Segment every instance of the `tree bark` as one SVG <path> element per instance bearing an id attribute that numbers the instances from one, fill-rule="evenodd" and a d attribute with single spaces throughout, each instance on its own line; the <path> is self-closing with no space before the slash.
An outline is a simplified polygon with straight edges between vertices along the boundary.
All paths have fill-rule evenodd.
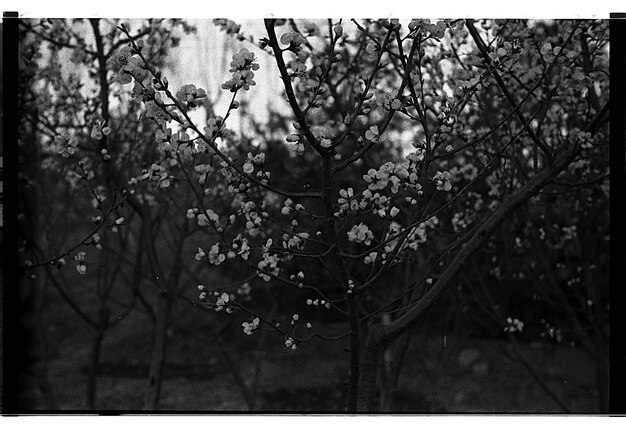
<path id="1" fill-rule="evenodd" d="M 388 348 L 383 353 L 384 364 L 382 368 L 384 374 L 381 378 L 379 408 L 381 412 L 388 412 L 393 409 L 394 399 L 405 357 L 412 338 L 412 333 L 407 332 L 396 341 Z M 402 291 L 406 291 L 410 288 L 412 280 L 414 266 L 410 263 L 405 264 L 403 279 Z M 403 299 L 403 307 L 407 306 L 416 299 L 419 293 L 414 291 L 408 297 Z M 384 314 L 382 324 L 387 325 L 391 322 L 392 314 Z"/>
<path id="2" fill-rule="evenodd" d="M 181 272 L 180 268 L 182 259 L 181 254 L 185 238 L 182 234 L 173 253 L 174 260 L 169 270 L 168 276 L 165 280 L 160 265 L 153 235 L 150 231 L 150 218 L 145 212 L 140 212 L 147 239 L 147 249 L 148 259 L 160 291 L 157 301 L 156 316 L 156 322 L 154 332 L 154 337 L 147 391 L 144 400 L 144 409 L 153 410 L 157 408 L 160 397 L 162 383 L 167 351 L 167 327 L 172 306 L 173 294 L 179 285 Z M 184 229 L 187 229 L 187 220 L 185 220 Z"/>
<path id="3" fill-rule="evenodd" d="M 382 412 L 388 412 L 393 409 L 394 397 L 397 390 L 399 380 L 405 356 L 411 341 L 412 333 L 408 332 L 398 338 L 391 346 L 384 350 L 383 355 L 386 363 L 383 366 L 385 379 L 381 380 L 379 410 Z"/>
<path id="4" fill-rule="evenodd" d="M 87 408 L 90 410 L 95 410 L 97 387 L 97 379 L 101 348 L 104 336 L 108 328 L 109 310 L 104 306 L 102 306 L 98 313 L 98 326 L 93 341 L 90 359 L 86 393 Z"/>
<path id="5" fill-rule="evenodd" d="M 363 355 L 363 359 L 360 370 L 360 384 L 357 411 L 372 411 L 373 403 L 375 397 L 377 372 L 378 372 L 378 361 L 382 351 L 385 347 L 383 336 L 382 327 L 379 323 L 370 328 Z"/>
<path id="6" fill-rule="evenodd" d="M 609 412 L 609 381 L 610 377 L 609 372 L 609 366 L 606 358 L 601 355 L 600 354 L 596 360 L 597 364 L 596 371 L 598 398 L 598 407 L 600 413 L 605 414 Z"/>
<path id="7" fill-rule="evenodd" d="M 156 317 L 156 322 L 154 334 L 154 338 L 148 382 L 148 389 L 144 401 L 144 409 L 152 410 L 156 409 L 159 401 L 162 383 L 164 367 L 166 358 L 167 340 L 167 327 L 171 306 L 170 295 L 167 290 L 162 290 L 157 300 Z"/>
<path id="8" fill-rule="evenodd" d="M 36 287 L 35 312 L 36 326 L 39 343 L 41 359 L 41 366 L 38 374 L 39 387 L 49 409 L 58 410 L 58 404 L 51 387 L 48 374 L 49 370 L 49 353 L 47 341 L 44 313 L 43 307 L 45 303 L 45 297 L 47 288 L 47 284 L 43 282 L 43 278 L 38 278 L 38 282 Z"/>

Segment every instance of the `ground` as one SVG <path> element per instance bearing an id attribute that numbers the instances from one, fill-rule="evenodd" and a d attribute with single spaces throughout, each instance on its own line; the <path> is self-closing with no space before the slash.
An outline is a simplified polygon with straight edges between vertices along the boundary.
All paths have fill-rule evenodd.
<path id="1" fill-rule="evenodd" d="M 392 408 L 393 412 L 523 412 L 527 413 L 564 412 L 518 361 L 503 355 L 502 350 L 511 351 L 510 342 L 503 340 L 470 339 L 421 331 L 413 336 Z M 302 345 L 296 351 L 288 350 L 270 334 L 262 355 L 257 393 L 257 409 L 268 411 L 331 412 L 342 411 L 345 401 L 348 354 L 345 341 L 331 342 L 317 341 Z M 249 410 L 216 342 L 210 340 L 207 326 L 202 321 L 201 311 L 194 311 L 170 328 L 167 362 L 159 408 L 170 410 L 233 411 Z M 103 344 L 102 365 L 98 379 L 96 405 L 99 410 L 140 410 L 145 389 L 152 335 L 146 316 L 132 313 L 107 333 Z M 93 333 L 66 311 L 56 308 L 58 315 L 48 317 L 47 330 L 50 348 L 49 383 L 60 410 L 85 410 L 86 373 Z M 538 342 L 520 342 L 520 352 L 547 387 L 573 412 L 585 413 L 597 412 L 598 397 L 595 380 L 594 366 L 579 348 Z M 252 336 L 237 333 L 226 343 L 244 380 L 250 384 L 255 368 L 254 345 L 261 335 L 257 332 Z M 23 381 L 26 388 L 21 400 L 25 408 L 44 409 L 48 407 L 33 379 L 25 376 Z M 325 325 L 327 333 L 342 331 L 338 324 Z"/>

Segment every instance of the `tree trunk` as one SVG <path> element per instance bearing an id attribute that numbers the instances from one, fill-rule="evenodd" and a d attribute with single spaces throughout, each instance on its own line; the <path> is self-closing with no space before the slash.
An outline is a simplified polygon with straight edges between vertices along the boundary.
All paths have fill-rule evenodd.
<path id="1" fill-rule="evenodd" d="M 167 327 L 170 309 L 171 309 L 170 296 L 169 292 L 165 290 L 160 293 L 157 303 L 157 318 L 154 333 L 154 339 L 148 381 L 148 387 L 144 401 L 144 409 L 153 410 L 158 406 L 160 396 L 164 367 L 166 358 L 167 338 Z"/>
<path id="2" fill-rule="evenodd" d="M 358 407 L 359 392 L 360 368 L 360 325 L 358 317 L 358 306 L 357 301 L 354 295 L 348 293 L 348 301 L 350 328 L 351 329 L 350 338 L 350 358 L 348 403 L 347 408 L 347 412 L 356 412 Z"/>
<path id="3" fill-rule="evenodd" d="M 399 379 L 403 364 L 404 359 L 410 343 L 413 333 L 407 332 L 398 338 L 391 346 L 384 350 L 383 354 L 384 362 L 381 369 L 383 369 L 381 376 L 379 411 L 383 412 L 388 412 L 393 409 L 394 397 L 397 390 Z"/>
<path id="4" fill-rule="evenodd" d="M 86 393 L 87 408 L 90 410 L 95 410 L 96 395 L 97 389 L 97 379 L 101 348 L 104 336 L 108 328 L 109 312 L 107 308 L 104 306 L 98 311 L 98 326 L 94 337 L 90 359 Z"/>
<path id="5" fill-rule="evenodd" d="M 609 371 L 609 366 L 606 357 L 599 355 L 596 360 L 597 364 L 596 373 L 598 397 L 599 413 L 605 414 L 609 412 L 609 378 L 610 380 Z"/>
<path id="6" fill-rule="evenodd" d="M 45 296 L 47 288 L 47 284 L 43 282 L 43 278 L 39 277 L 35 293 L 36 297 L 35 312 L 36 325 L 39 342 L 41 358 L 41 367 L 38 375 L 39 387 L 49 409 L 58 410 L 58 405 L 54 393 L 51 388 L 48 376 L 49 366 L 49 353 L 46 335 L 44 313 L 43 307 L 45 303 Z"/>
<path id="7" fill-rule="evenodd" d="M 358 402 L 357 411 L 362 412 L 372 411 L 375 397 L 379 358 L 384 347 L 382 336 L 381 325 L 375 325 L 370 330 L 366 343 L 360 370 L 360 380 Z"/>

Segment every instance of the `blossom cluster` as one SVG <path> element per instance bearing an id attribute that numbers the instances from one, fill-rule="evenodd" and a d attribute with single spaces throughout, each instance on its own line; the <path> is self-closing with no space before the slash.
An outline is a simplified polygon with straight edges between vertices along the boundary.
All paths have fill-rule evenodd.
<path id="1" fill-rule="evenodd" d="M 133 50 L 130 46 L 126 45 L 113 53 L 108 59 L 107 64 L 111 70 L 115 73 L 115 80 L 123 85 L 126 84 L 131 83 L 133 78 L 131 74 L 133 72 L 141 66 L 141 61 L 139 57 L 134 54 Z M 138 45 L 142 45 L 139 42 Z"/>
<path id="2" fill-rule="evenodd" d="M 409 229 L 408 234 L 396 252 L 396 256 L 407 250 L 417 250 L 419 246 L 427 241 L 427 229 L 432 229 L 436 227 L 439 222 L 437 217 L 434 216 L 414 227 L 403 228 L 398 222 L 391 222 L 385 238 L 385 243 L 383 251 L 380 255 L 380 261 L 383 265 L 387 261 L 389 254 L 392 253 L 397 246 L 398 238 L 403 234 L 404 230 Z M 369 253 L 364 259 L 364 263 L 368 265 L 374 264 L 379 257 L 379 253 L 374 251 Z"/>
<path id="3" fill-rule="evenodd" d="M 293 338 L 289 337 L 285 340 L 285 344 L 284 342 L 286 348 L 291 348 L 292 350 L 296 350 L 297 348 L 297 346 Z"/>
<path id="4" fill-rule="evenodd" d="M 351 187 L 346 190 L 342 189 L 339 191 L 340 195 L 338 199 L 338 211 L 333 214 L 338 218 L 349 211 L 370 210 L 372 213 L 384 218 L 388 215 L 392 218 L 396 217 L 400 211 L 397 207 L 391 205 L 391 199 L 387 196 L 378 192 L 374 193 L 369 189 L 364 190 L 360 195 L 360 201 L 355 198 Z"/>
<path id="5" fill-rule="evenodd" d="M 143 180 L 155 182 L 160 188 L 166 188 L 170 186 L 170 182 L 169 175 L 165 167 L 157 164 L 152 164 L 150 169 L 146 169 L 142 170 L 142 174 L 136 178 L 132 178 L 129 180 L 129 184 L 135 184 L 139 181 Z"/>
<path id="6" fill-rule="evenodd" d="M 196 86 L 192 84 L 187 84 L 182 86 L 176 94 L 177 99 L 184 103 L 189 107 L 194 107 L 198 106 L 198 101 L 202 99 L 206 98 L 207 95 L 205 90 L 201 88 L 196 88 Z"/>
<path id="7" fill-rule="evenodd" d="M 81 275 L 83 275 L 86 273 L 87 267 L 85 263 L 85 258 L 86 254 L 84 251 L 80 251 L 74 258 L 78 263 L 77 262 L 76 268 L 77 272 Z"/>
<path id="8" fill-rule="evenodd" d="M 297 32 L 287 32 L 282 35 L 280 39 L 281 44 L 285 45 L 289 45 L 291 49 L 298 49 L 302 44 L 306 44 L 306 38 Z"/>
<path id="9" fill-rule="evenodd" d="M 219 227 L 220 224 L 219 215 L 211 209 L 207 209 L 204 213 L 197 214 L 197 222 L 199 226 L 203 227 L 208 226 Z"/>
<path id="10" fill-rule="evenodd" d="M 361 223 L 353 226 L 347 233 L 348 241 L 359 243 L 363 243 L 366 245 L 370 245 L 374 237 L 372 232 L 365 223 Z"/>
<path id="11" fill-rule="evenodd" d="M 412 19 L 408 25 L 408 27 L 411 32 L 415 31 L 429 34 L 432 37 L 439 39 L 444 36 L 445 31 L 448 27 L 445 21 L 438 21 L 435 23 L 431 23 L 430 19 Z"/>
<path id="12" fill-rule="evenodd" d="M 249 90 L 250 86 L 253 86 L 257 83 L 253 80 L 254 76 L 254 70 L 259 70 L 259 65 L 254 62 L 256 56 L 246 48 L 242 48 L 239 52 L 233 55 L 229 70 L 232 74 L 231 78 L 221 85 L 223 89 L 227 89 L 234 93 L 240 89 Z"/>
<path id="13" fill-rule="evenodd" d="M 373 97 L 372 102 L 374 108 L 378 113 L 382 115 L 386 111 L 397 110 L 401 109 L 403 105 L 402 101 L 396 98 L 393 94 L 386 92 L 376 92 Z M 369 129 L 375 134 L 378 133 L 377 128 L 373 130 Z M 369 43 L 368 46 L 373 45 L 371 46 L 375 47 L 375 43 Z M 369 139 L 367 135 L 366 132 L 366 138 Z"/>
<path id="14" fill-rule="evenodd" d="M 208 174 L 212 171 L 212 167 L 208 164 L 199 164 L 194 167 L 194 169 L 199 175 L 198 182 L 200 185 L 204 185 L 206 181 L 207 177 Z"/>
<path id="15" fill-rule="evenodd" d="M 232 246 L 232 252 L 236 253 L 239 256 L 244 260 L 248 260 L 250 253 L 251 249 L 248 243 L 248 240 L 241 235 L 243 234 L 238 234 L 233 241 Z"/>
<path id="16" fill-rule="evenodd" d="M 349 187 L 348 189 L 341 189 L 339 192 L 340 196 L 338 199 L 339 212 L 334 215 L 339 216 L 341 213 L 345 213 L 348 209 L 355 211 L 359 210 L 360 206 L 358 200 L 354 199 L 354 192 L 353 188 Z"/>
<path id="17" fill-rule="evenodd" d="M 522 332 L 524 327 L 524 322 L 523 322 L 517 318 L 513 318 L 509 317 L 507 319 L 507 323 L 508 325 L 503 330 L 509 333 L 519 332 Z"/>
<path id="18" fill-rule="evenodd" d="M 384 142 L 388 139 L 388 134 L 385 132 L 380 132 L 378 126 L 376 125 L 372 125 L 365 133 L 365 138 L 370 141 L 375 142 Z"/>
<path id="19" fill-rule="evenodd" d="M 150 100 L 145 102 L 146 113 L 146 117 L 154 120 L 160 128 L 165 129 L 165 123 L 171 121 L 172 117 L 172 113 L 167 111 L 163 107 L 163 103 L 161 99 L 160 93 L 155 93 L 154 100 Z"/>
<path id="20" fill-rule="evenodd" d="M 262 259 L 258 262 L 257 267 L 258 276 L 267 282 L 271 280 L 272 276 L 278 276 L 280 269 L 279 265 L 281 261 L 281 259 L 278 254 L 274 253 L 270 253 L 271 247 L 273 242 L 272 239 L 268 239 L 266 243 L 262 248 L 263 252 Z"/>
<path id="21" fill-rule="evenodd" d="M 78 141 L 76 137 L 70 137 L 66 133 L 55 137 L 52 148 L 58 154 L 65 158 L 70 158 L 74 156 L 76 152 L 78 144 Z"/>
<path id="22" fill-rule="evenodd" d="M 283 244 L 282 244 L 285 249 L 293 249 L 300 250 L 304 249 L 306 242 L 309 237 L 309 233 L 304 232 L 300 232 L 293 235 L 285 234 L 283 236 Z"/>
<path id="23" fill-rule="evenodd" d="M 305 210 L 305 207 L 301 204 L 299 203 L 294 205 L 294 203 L 292 199 L 288 198 L 284 201 L 283 207 L 281 209 L 281 214 L 285 215 L 289 215 L 291 213 L 295 211 L 299 211 L 300 212 Z"/>
<path id="24" fill-rule="evenodd" d="M 302 138 L 301 134 L 290 134 L 286 136 L 286 141 L 291 144 L 295 145 L 295 154 L 300 155 L 304 154 L 305 148 L 303 141 L 302 143 Z"/>
<path id="25" fill-rule="evenodd" d="M 92 128 L 90 136 L 94 139 L 99 140 L 100 140 L 105 136 L 109 135 L 111 132 L 111 128 L 107 126 L 105 126 L 104 122 L 97 122 Z"/>
<path id="26" fill-rule="evenodd" d="M 306 38 L 298 32 L 287 32 L 282 35 L 279 42 L 284 45 L 288 45 L 287 49 L 295 54 L 295 57 L 287 63 L 287 67 L 292 70 L 295 75 L 302 77 L 305 72 L 306 72 L 307 68 L 306 62 L 309 56 L 309 53 L 303 49 L 302 45 L 307 44 Z"/>
<path id="27" fill-rule="evenodd" d="M 474 221 L 473 212 L 471 209 L 465 209 L 467 210 L 456 212 L 454 213 L 451 220 L 451 223 L 455 232 L 460 232 L 464 230 Z"/>
<path id="28" fill-rule="evenodd" d="M 251 237 L 255 237 L 261 234 L 261 226 L 264 220 L 268 218 L 269 214 L 265 211 L 258 209 L 256 205 L 253 201 L 249 201 L 242 204 L 241 212 L 244 216 L 246 220 L 245 226 L 248 233 Z"/>
<path id="29" fill-rule="evenodd" d="M 244 322 L 242 323 L 243 331 L 246 335 L 252 335 L 253 331 L 257 329 L 259 325 L 260 321 L 258 317 L 256 317 L 250 322 Z"/>
<path id="30" fill-rule="evenodd" d="M 254 156 L 250 151 L 247 155 L 246 161 L 243 165 L 243 171 L 247 174 L 251 174 L 254 170 L 255 165 L 258 166 L 262 166 L 265 162 L 265 153 L 260 153 Z"/>
<path id="31" fill-rule="evenodd" d="M 327 148 L 331 147 L 332 143 L 332 140 L 334 137 L 331 130 L 329 128 L 321 126 L 315 126 L 311 128 L 311 131 L 322 147 Z"/>
<path id="32" fill-rule="evenodd" d="M 309 306 L 313 306 L 317 307 L 318 306 L 322 306 L 326 308 L 326 309 L 330 309 L 332 304 L 323 299 L 310 299 L 310 298 L 306 300 L 306 304 Z"/>
<path id="33" fill-rule="evenodd" d="M 244 297 L 245 299 L 249 299 L 251 294 L 252 288 L 249 282 L 244 282 L 237 290 L 237 294 Z"/>
<path id="34" fill-rule="evenodd" d="M 239 34 L 242 26 L 238 24 L 234 21 L 229 19 L 213 19 L 212 23 L 220 28 L 221 30 L 226 32 L 226 34 Z"/>
<path id="35" fill-rule="evenodd" d="M 213 265 L 218 266 L 227 259 L 225 254 L 220 252 L 220 245 L 221 244 L 217 243 L 212 245 L 208 253 L 208 259 L 209 263 Z M 195 259 L 199 261 L 207 255 L 202 248 L 198 247 L 198 252 L 195 256 Z"/>
<path id="36" fill-rule="evenodd" d="M 224 134 L 225 130 L 225 126 L 224 119 L 220 116 L 211 117 L 206 120 L 207 126 L 204 127 L 204 133 L 207 138 L 216 138 Z"/>
<path id="37" fill-rule="evenodd" d="M 437 190 L 449 191 L 453 188 L 450 180 L 452 175 L 447 171 L 438 171 L 433 178 L 433 182 L 435 183 Z"/>
<path id="38" fill-rule="evenodd" d="M 266 252 L 262 255 L 262 259 L 258 262 L 257 266 L 259 270 L 259 275 L 264 281 L 269 282 L 272 276 L 278 276 L 280 269 L 279 267 L 280 259 L 277 254 L 270 254 Z"/>
<path id="39" fill-rule="evenodd" d="M 373 191 L 385 189 L 389 184 L 392 193 L 396 194 L 402 186 L 409 188 L 422 189 L 418 182 L 419 179 L 414 164 L 406 163 L 395 164 L 390 161 L 380 166 L 378 170 L 372 168 L 362 177 L 368 184 L 368 189 Z"/>
<path id="40" fill-rule="evenodd" d="M 211 293 L 207 292 L 206 288 L 202 285 L 198 285 L 197 287 L 200 292 L 198 297 L 200 301 L 207 303 L 217 312 L 224 310 L 227 313 L 232 313 L 233 309 L 228 303 L 235 300 L 235 295 L 224 292 L 221 292 L 216 290 Z M 209 302 L 208 298 L 209 294 L 213 296 L 213 303 Z"/>

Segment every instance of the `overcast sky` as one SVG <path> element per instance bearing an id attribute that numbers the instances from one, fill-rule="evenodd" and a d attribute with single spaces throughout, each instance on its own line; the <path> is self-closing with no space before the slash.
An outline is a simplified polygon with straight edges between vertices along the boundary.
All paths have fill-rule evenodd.
<path id="1" fill-rule="evenodd" d="M 255 85 L 248 92 L 240 91 L 237 100 L 251 100 L 250 109 L 260 121 L 267 121 L 267 104 L 276 109 L 287 110 L 287 103 L 281 103 L 282 84 L 279 78 L 279 73 L 273 58 L 251 43 L 245 41 L 241 42 L 222 31 L 210 19 L 186 20 L 197 28 L 196 34 L 183 36 L 179 47 L 173 50 L 171 54 L 172 61 L 166 69 L 166 73 L 170 82 L 177 88 L 185 84 L 193 84 L 206 90 L 209 98 L 216 104 L 216 115 L 224 115 L 232 94 L 227 90 L 221 89 L 221 84 L 228 80 L 231 74 L 228 70 L 233 54 L 244 47 L 256 54 L 260 67 L 255 73 Z M 242 32 L 247 35 L 254 35 L 256 40 L 267 35 L 262 20 L 258 20 L 238 20 L 237 23 L 242 25 Z M 238 117 L 235 112 L 229 121 L 228 128 L 237 129 Z"/>

